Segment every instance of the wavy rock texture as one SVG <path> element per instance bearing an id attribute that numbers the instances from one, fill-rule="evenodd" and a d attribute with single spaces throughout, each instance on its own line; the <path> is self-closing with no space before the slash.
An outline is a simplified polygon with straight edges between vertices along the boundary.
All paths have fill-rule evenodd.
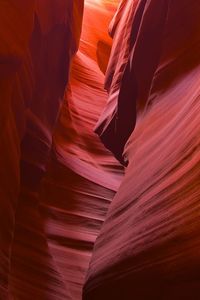
<path id="1" fill-rule="evenodd" d="M 44 174 L 49 152 L 51 148 L 52 133 L 64 92 L 68 77 L 69 68 L 71 59 L 77 49 L 80 31 L 83 3 L 82 1 L 39 1 L 36 3 L 34 28 L 30 43 L 30 47 L 33 65 L 34 86 L 33 97 L 27 116 L 27 122 L 26 133 L 22 141 L 21 178 L 21 186 L 20 201 L 17 209 L 15 235 L 12 254 L 11 275 L 10 284 L 13 297 L 19 299 L 71 299 L 68 288 L 59 272 L 55 263 L 50 253 L 46 237 L 44 233 L 44 224 L 38 208 L 38 191 L 41 178 Z M 79 21 L 75 24 L 74 17 Z"/>
<path id="2" fill-rule="evenodd" d="M 138 87 L 149 87 L 149 80 L 151 80 L 148 97 L 138 97 L 137 102 L 147 103 L 145 110 L 139 112 L 135 131 L 131 135 L 126 145 L 125 154 L 129 161 L 125 176 L 119 189 L 109 208 L 107 216 L 96 242 L 84 290 L 84 299 L 186 299 L 199 299 L 200 279 L 199 273 L 200 261 L 200 241 L 199 237 L 200 221 L 200 210 L 199 201 L 200 197 L 199 180 L 200 148 L 199 95 L 200 61 L 199 57 L 200 49 L 199 27 L 200 5 L 197 1 L 151 1 L 146 1 L 132 56 L 131 65 L 136 71 Z M 155 71 L 152 69 L 152 51 L 157 45 L 159 49 Z M 160 28 L 154 26 L 163 13 L 165 17 L 164 28 L 160 33 Z M 113 57 L 111 63 L 116 64 L 115 57 Z M 154 41 L 149 40 L 151 34 Z M 134 9 L 132 17 L 136 16 Z M 148 81 L 142 75 L 146 74 Z"/>
<path id="3" fill-rule="evenodd" d="M 1 203 L 0 216 L 1 224 L 0 247 L 0 299 L 6 299 L 8 291 L 8 281 L 10 265 L 11 249 L 15 223 L 15 213 L 17 205 L 17 200 L 19 192 L 20 178 L 19 164 L 20 158 L 20 142 L 25 130 L 25 120 L 24 111 L 26 104 L 25 94 L 19 92 L 17 100 L 13 93 L 15 89 L 20 89 L 25 92 L 24 85 L 29 84 L 30 80 L 29 76 L 25 77 L 26 83 L 22 81 L 18 71 L 25 72 L 21 67 L 24 58 L 28 58 L 28 42 L 33 26 L 33 0 L 27 4 L 20 1 L 15 6 L 14 1 L 0 1 L 0 8 L 0 61 L 1 65 L 0 70 L 0 93 L 1 97 L 0 110 L 0 133 L 1 137 L 0 150 L 0 176 L 1 180 L 0 187 L 0 195 Z M 10 25 L 9 17 L 15 21 Z M 18 33 L 23 32 L 23 37 Z M 23 14 L 24 8 L 27 13 Z M 24 29 L 24 22 L 26 26 Z"/>
<path id="4" fill-rule="evenodd" d="M 107 100 L 107 94 L 103 88 L 105 67 L 109 57 L 111 41 L 106 31 L 110 20 L 110 7 L 104 6 L 104 1 L 97 4 L 87 1 L 85 5 L 85 13 L 83 23 L 83 28 L 79 50 L 73 62 L 70 81 L 65 95 L 65 99 L 54 135 L 51 161 L 46 175 L 43 181 L 41 196 L 41 209 L 45 222 L 45 232 L 48 238 L 48 243 L 58 269 L 68 288 L 72 299 L 81 299 L 82 289 L 86 272 L 87 271 L 95 240 L 99 232 L 106 215 L 108 207 L 120 184 L 123 171 L 119 164 L 103 146 L 97 136 L 93 133 L 93 129 Z"/>
<path id="5" fill-rule="evenodd" d="M 45 171 L 48 155 L 51 148 L 52 133 L 68 78 L 70 62 L 77 49 L 80 33 L 83 8 L 83 1 L 21 1 L 8 1 L 0 2 L 0 58 L 1 62 L 0 75 L 1 115 L 0 173 L 1 183 L 0 187 L 1 199 L 1 208 L 0 212 L 1 222 L 0 251 L 0 299 L 71 299 L 69 293 L 53 259 L 49 252 L 48 246 L 44 231 L 42 220 L 38 207 L 38 194 L 40 181 Z"/>
<path id="6" fill-rule="evenodd" d="M 106 214 L 108 206 L 118 188 L 122 176 L 123 170 L 108 151 L 101 144 L 92 130 L 107 100 L 107 93 L 103 90 L 104 74 L 110 53 L 111 41 L 106 31 L 111 17 L 117 5 L 108 1 L 86 1 L 85 6 L 84 28 L 79 51 L 73 62 L 70 81 L 65 96 L 64 104 L 62 106 L 64 91 L 69 78 L 70 61 L 78 48 L 82 21 L 83 1 L 50 0 L 40 1 L 29 1 L 29 5 L 20 0 L 1 2 L 1 31 L 0 57 L 2 66 L 0 72 L 1 96 L 3 100 L 1 107 L 2 122 L 1 133 L 5 143 L 1 143 L 1 165 L 2 223 L 0 255 L 1 264 L 0 273 L 0 299 L 49 299 L 81 299 L 82 287 L 95 240 Z M 52 148 L 52 135 L 61 105 L 62 107 L 54 135 Z M 45 176 L 41 189 L 41 180 L 46 172 Z"/>
<path id="7" fill-rule="evenodd" d="M 86 0 L 82 27 L 83 0 L 8 0 L 0 2 L 0 155 L 0 226 L 0 299 L 33 300 L 78 300 L 82 298 L 82 288 L 86 277 L 83 299 L 105 299 L 198 299 L 200 289 L 199 274 L 200 254 L 199 231 L 200 227 L 199 146 L 200 126 L 199 122 L 200 50 L 200 4 L 194 0 L 122 0 L 117 10 L 118 0 Z M 123 108 L 130 104 L 129 93 L 134 85 L 137 89 L 134 104 L 137 108 L 137 126 L 126 143 L 124 155 L 129 161 L 126 173 L 110 152 L 106 150 L 93 130 L 96 124 L 106 129 L 113 112 L 117 109 L 119 93 L 122 89 L 119 111 L 123 115 Z M 123 76 L 127 64 L 130 68 L 128 86 Z M 124 116 L 128 126 L 130 118 Z M 108 27 L 113 43 L 107 32 Z"/>

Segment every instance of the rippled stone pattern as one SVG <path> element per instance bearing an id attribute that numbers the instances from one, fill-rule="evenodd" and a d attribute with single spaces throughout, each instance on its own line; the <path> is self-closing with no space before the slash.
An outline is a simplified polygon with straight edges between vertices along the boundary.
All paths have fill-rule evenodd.
<path id="1" fill-rule="evenodd" d="M 200 242 L 199 238 L 200 220 L 199 152 L 200 130 L 199 114 L 200 64 L 200 4 L 194 0 L 124 0 L 120 1 L 114 0 L 0 0 L 0 229 L 0 300 L 78 300 L 83 299 L 87 300 L 122 299 L 152 300 L 198 299 L 200 288 L 199 270 L 200 266 Z M 122 142 L 116 137 L 112 150 L 116 156 L 116 148 L 120 143 L 120 153 L 129 162 L 124 175 L 124 169 L 109 151 L 105 148 L 93 129 L 103 128 L 103 133 L 117 108 L 125 123 L 120 125 L 120 132 L 126 136 Z M 133 120 L 125 114 L 127 106 L 131 108 L 132 100 L 137 114 L 137 122 L 133 132 L 127 136 L 127 128 Z"/>
<path id="2" fill-rule="evenodd" d="M 103 89 L 105 71 L 110 54 L 111 40 L 107 32 L 108 25 L 117 3 L 109 1 L 86 1 L 84 23 L 79 51 L 71 65 L 72 58 L 78 50 L 82 23 L 83 1 L 52 0 L 32 1 L 17 0 L 13 1 L 0 1 L 0 63 L 1 127 L 0 162 L 1 224 L 0 247 L 0 298 L 25 300 L 38 299 L 81 299 L 82 287 L 92 251 L 94 242 L 106 215 L 108 207 L 119 185 L 124 170 L 106 149 L 102 145 L 92 130 L 107 100 L 107 94 Z"/>
<path id="3" fill-rule="evenodd" d="M 53 138 L 53 147 L 49 166 L 43 181 L 41 196 L 41 211 L 44 216 L 45 224 L 45 230 L 51 254 L 70 293 L 71 299 L 81 299 L 82 288 L 92 252 L 94 243 L 104 220 L 110 203 L 119 186 L 123 173 L 123 169 L 113 157 L 111 153 L 104 148 L 97 136 L 93 131 L 95 125 L 107 101 L 107 94 L 103 87 L 105 77 L 104 73 L 110 52 L 111 40 L 107 32 L 108 25 L 111 19 L 111 13 L 110 6 L 104 5 L 104 1 L 86 1 L 82 32 L 79 50 L 73 61 L 70 80 L 65 95 L 64 101 Z"/>
<path id="4" fill-rule="evenodd" d="M 0 117 L 1 122 L 0 131 L 1 135 L 0 152 L 0 196 L 1 202 L 0 217 L 1 223 L 0 246 L 0 299 L 70 299 L 65 285 L 49 252 L 47 241 L 44 231 L 43 223 L 38 204 L 38 196 L 40 181 L 45 171 L 49 153 L 51 148 L 53 130 L 68 78 L 70 62 L 77 49 L 80 35 L 83 6 L 83 1 L 55 1 L 45 0 L 39 1 L 9 0 L 0 2 L 0 94 L 1 98 Z"/>
<path id="5" fill-rule="evenodd" d="M 200 125 L 199 116 L 200 104 L 199 100 L 200 90 L 199 86 L 200 80 L 200 26 L 200 4 L 196 1 L 156 1 L 150 0 L 146 1 L 130 62 L 135 74 L 139 91 L 137 100 L 138 108 L 138 115 L 136 127 L 126 143 L 125 154 L 129 161 L 122 184 L 111 204 L 99 236 L 96 241 L 84 291 L 84 299 L 165 299 L 198 299 L 200 284 L 199 268 L 200 264 L 200 241 L 199 237 L 200 223 L 200 188 L 199 184 L 200 146 Z M 162 13 L 165 17 L 162 32 L 156 25 Z M 156 47 L 160 48 L 155 57 L 157 65 L 153 72 L 152 65 L 152 60 Z M 133 19 L 137 13 L 138 5 L 132 15 Z M 148 91 L 147 96 L 141 97 L 144 90 Z M 133 4 L 134 1 L 126 1 Z"/>

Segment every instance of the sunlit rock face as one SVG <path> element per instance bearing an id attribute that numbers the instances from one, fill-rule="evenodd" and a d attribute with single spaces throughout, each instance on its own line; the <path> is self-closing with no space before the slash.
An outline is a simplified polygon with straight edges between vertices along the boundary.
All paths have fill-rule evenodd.
<path id="1" fill-rule="evenodd" d="M 108 34 L 108 26 L 116 7 L 116 1 L 86 1 L 84 24 L 79 51 L 73 62 L 70 80 L 65 95 L 65 100 L 62 107 L 64 89 L 69 80 L 69 72 L 71 60 L 78 48 L 82 23 L 83 1 L 49 1 L 22 1 L 14 1 L 1 2 L 1 31 L 0 57 L 3 67 L 0 71 L 1 96 L 3 100 L 1 109 L 2 121 L 1 132 L 5 143 L 1 143 L 1 167 L 2 231 L 0 247 L 1 262 L 0 275 L 0 299 L 81 299 L 82 287 L 92 251 L 94 242 L 106 215 L 107 209 L 120 183 L 123 171 L 119 164 L 100 142 L 92 131 L 107 100 L 107 93 L 103 90 L 105 72 L 111 48 L 111 39 Z M 57 121 L 52 149 L 52 134 Z M 41 182 L 47 167 L 48 171 L 41 186 Z M 11 18 L 13 27 L 9 27 Z M 61 105 L 62 109 L 58 118 Z M 50 149 L 52 154 L 49 159 Z"/>
<path id="2" fill-rule="evenodd" d="M 124 154 L 129 161 L 125 176 L 119 189 L 109 208 L 107 216 L 95 245 L 84 291 L 84 299 L 188 299 L 197 299 L 199 294 L 200 280 L 199 272 L 200 262 L 200 241 L 199 237 L 200 223 L 200 209 L 199 204 L 200 194 L 199 183 L 200 147 L 199 96 L 200 60 L 199 56 L 200 46 L 199 30 L 200 4 L 196 1 L 151 1 L 146 1 L 137 33 L 137 38 L 131 55 L 130 64 L 134 74 L 132 81 L 136 80 L 136 85 L 139 91 L 136 98 L 136 104 L 138 108 L 138 115 L 136 127 L 126 143 Z M 154 26 L 158 22 L 161 15 L 165 18 L 160 27 Z M 132 18 L 136 17 L 139 6 L 133 11 Z M 115 47 L 119 47 L 123 40 L 118 40 Z M 115 56 L 109 64 L 116 64 Z M 129 100 L 125 96 L 124 105 Z M 133 4 L 134 1 L 127 1 Z"/>
<path id="3" fill-rule="evenodd" d="M 198 1 L 142 0 L 109 0 L 85 0 L 84 17 L 82 22 L 84 0 L 8 0 L 0 2 L 0 175 L 0 299 L 39 300 L 80 300 L 85 279 L 84 299 L 167 299 L 198 299 L 199 283 L 199 178 L 199 99 L 200 5 Z M 103 139 L 115 111 L 119 113 L 117 127 L 120 136 Z M 124 169 L 113 156 L 128 164 L 124 177 Z M 112 152 L 107 151 L 93 129 Z"/>
<path id="4" fill-rule="evenodd" d="M 79 50 L 73 61 L 70 79 L 65 95 L 64 101 L 53 138 L 52 158 L 49 164 L 47 173 L 43 181 L 41 196 L 41 209 L 45 222 L 45 231 L 52 256 L 71 296 L 74 299 L 81 299 L 82 288 L 95 241 L 106 215 L 108 207 L 120 184 L 123 173 L 123 169 L 110 152 L 106 150 L 93 130 L 100 114 L 107 101 L 107 94 L 104 88 L 105 71 L 109 56 L 112 41 L 108 34 L 108 28 L 113 12 L 117 5 L 101 1 L 85 1 L 83 24 Z"/>

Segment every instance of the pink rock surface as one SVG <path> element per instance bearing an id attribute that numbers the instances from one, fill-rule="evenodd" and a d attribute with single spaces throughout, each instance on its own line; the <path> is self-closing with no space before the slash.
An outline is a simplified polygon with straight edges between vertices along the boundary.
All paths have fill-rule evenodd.
<path id="1" fill-rule="evenodd" d="M 18 300 L 81 300 L 84 285 L 83 298 L 87 300 L 122 299 L 151 299 L 155 300 L 198 299 L 200 290 L 199 273 L 200 262 L 199 221 L 200 214 L 199 205 L 199 157 L 200 124 L 199 120 L 200 52 L 200 5 L 198 1 L 144 0 L 121 0 L 117 9 L 117 0 L 41 0 L 8 0 L 0 2 L 0 208 L 0 300 L 14 299 Z M 113 133 L 109 128 L 113 116 L 117 116 Z M 125 172 L 114 156 L 124 163 L 129 162 Z M 103 143 L 111 150 L 112 154 L 104 147 Z"/>
<path id="2" fill-rule="evenodd" d="M 82 33 L 79 51 L 73 61 L 70 81 L 65 94 L 64 104 L 62 108 L 53 138 L 53 146 L 50 164 L 43 182 L 41 197 L 41 208 L 45 221 L 45 232 L 47 236 L 50 250 L 58 269 L 68 288 L 73 299 L 81 299 L 82 288 L 95 241 L 106 215 L 108 207 L 120 184 L 123 173 L 123 169 L 108 151 L 102 145 L 93 129 L 107 100 L 107 94 L 103 88 L 104 81 L 103 66 L 97 57 L 102 56 L 108 60 L 109 50 L 111 40 L 106 32 L 111 17 L 108 9 L 101 4 L 93 4 L 86 1 Z"/>
<path id="3" fill-rule="evenodd" d="M 199 183 L 199 164 L 200 160 L 199 145 L 200 140 L 199 103 L 199 78 L 200 67 L 199 52 L 200 48 L 199 29 L 200 5 L 195 1 L 183 1 L 179 2 L 163 1 L 163 9 L 161 1 L 147 1 L 144 11 L 140 28 L 139 28 L 131 62 L 131 67 L 135 68 L 138 88 L 142 91 L 146 84 L 146 75 L 151 74 L 151 82 L 148 97 L 143 98 L 138 92 L 137 104 L 142 100 L 146 104 L 145 109 L 139 110 L 136 126 L 125 147 L 125 154 L 129 161 L 123 181 L 109 208 L 107 216 L 96 242 L 84 290 L 84 299 L 198 299 L 200 285 L 199 268 L 200 261 L 199 216 L 200 212 L 199 201 L 200 196 Z M 166 4 L 168 7 L 162 35 L 158 36 L 158 28 L 153 26 L 160 16 Z M 158 65 L 152 74 L 152 61 L 156 46 L 160 47 Z M 161 46 L 155 43 L 160 40 Z M 158 7 L 161 11 L 156 15 Z M 154 41 L 149 40 L 151 34 Z M 126 97 L 123 104 L 126 105 Z"/>
<path id="4" fill-rule="evenodd" d="M 1 4 L 1 30 L 0 58 L 2 65 L 0 77 L 2 104 L 1 133 L 5 143 L 1 143 L 1 164 L 2 224 L 0 250 L 0 299 L 81 299 L 82 286 L 95 240 L 106 214 L 108 206 L 118 187 L 122 174 L 122 169 L 113 157 L 101 144 L 97 137 L 93 132 L 93 128 L 107 99 L 107 95 L 103 88 L 104 74 L 110 53 L 111 41 L 107 33 L 107 27 L 116 7 L 113 3 L 103 2 L 98 3 L 86 2 L 84 26 L 79 53 L 74 60 L 70 82 L 67 89 L 64 103 L 62 107 L 64 91 L 69 78 L 70 61 L 78 48 L 81 30 L 83 7 L 83 1 L 37 1 L 27 3 L 18 0 L 15 6 L 12 0 Z M 52 149 L 52 135 L 61 105 L 62 109 L 56 127 Z M 48 169 L 41 188 L 41 180 L 46 171 L 46 165 Z"/>

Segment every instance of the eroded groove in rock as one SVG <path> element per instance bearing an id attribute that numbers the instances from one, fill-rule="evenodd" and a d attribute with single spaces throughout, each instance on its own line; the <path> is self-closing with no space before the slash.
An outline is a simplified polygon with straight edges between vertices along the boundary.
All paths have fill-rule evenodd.
<path id="1" fill-rule="evenodd" d="M 39 300 L 80 300 L 85 279 L 84 300 L 123 299 L 156 299 L 160 300 L 197 299 L 199 294 L 199 252 L 200 248 L 199 235 L 199 200 L 200 196 L 199 177 L 199 149 L 200 125 L 199 121 L 200 51 L 200 4 L 194 0 L 121 0 L 86 0 L 82 28 L 83 0 L 9 0 L 0 2 L 0 198 L 0 299 Z M 127 167 L 124 177 L 124 170 L 114 156 Z M 96 133 L 113 154 L 106 150 Z"/>
<path id="2" fill-rule="evenodd" d="M 100 142 L 93 129 L 107 100 L 107 94 L 103 88 L 105 67 L 98 58 L 103 55 L 107 62 L 110 51 L 111 41 L 107 33 L 107 29 L 111 15 L 107 7 L 103 5 L 104 1 L 98 4 L 88 1 L 85 5 L 85 13 L 83 23 L 83 28 L 79 50 L 73 62 L 70 81 L 65 94 L 65 99 L 54 135 L 51 162 L 47 173 L 44 179 L 41 196 L 41 210 L 44 216 L 46 233 L 51 252 L 61 274 L 69 289 L 73 299 L 81 299 L 82 288 L 95 240 L 99 232 L 106 215 L 108 207 L 121 181 L 123 169 L 119 164 Z"/>
<path id="3" fill-rule="evenodd" d="M 199 219 L 200 210 L 199 203 L 200 196 L 199 181 L 200 146 L 199 97 L 200 93 L 199 86 L 200 65 L 199 52 L 200 48 L 199 29 L 200 5 L 195 1 L 176 1 L 147 1 L 143 15 L 131 61 L 131 68 L 136 70 L 135 74 L 139 88 L 145 87 L 143 72 L 152 74 L 149 96 L 145 98 L 146 108 L 142 110 L 144 105 L 138 105 L 138 116 L 136 127 L 125 146 L 125 155 L 129 161 L 125 176 L 119 189 L 109 208 L 107 216 L 96 242 L 84 292 L 84 299 L 169 299 L 197 299 L 199 292 L 200 277 L 198 272 L 200 261 L 199 252 L 200 248 L 199 231 L 200 226 Z M 167 4 L 168 8 L 163 32 L 161 36 L 161 45 L 158 64 L 154 72 L 150 71 L 152 61 L 149 55 L 156 44 L 159 32 L 158 27 L 152 28 Z M 154 33 L 155 43 L 151 44 L 149 40 L 150 32 Z M 137 100 L 139 104 L 142 99 L 139 92 Z M 160 5 L 160 13 L 156 15 L 156 10 Z"/>
<path id="4" fill-rule="evenodd" d="M 0 73 L 1 119 L 0 171 L 1 183 L 0 191 L 1 195 L 0 274 L 0 299 L 30 299 L 72 299 L 66 286 L 49 251 L 42 221 L 38 206 L 38 194 L 40 181 L 45 171 L 52 140 L 52 134 L 63 96 L 68 77 L 71 58 L 77 50 L 80 35 L 83 6 L 83 1 L 26 1 L 20 0 L 14 1 L 10 0 L 0 2 L 0 58 L 1 62 Z"/>

